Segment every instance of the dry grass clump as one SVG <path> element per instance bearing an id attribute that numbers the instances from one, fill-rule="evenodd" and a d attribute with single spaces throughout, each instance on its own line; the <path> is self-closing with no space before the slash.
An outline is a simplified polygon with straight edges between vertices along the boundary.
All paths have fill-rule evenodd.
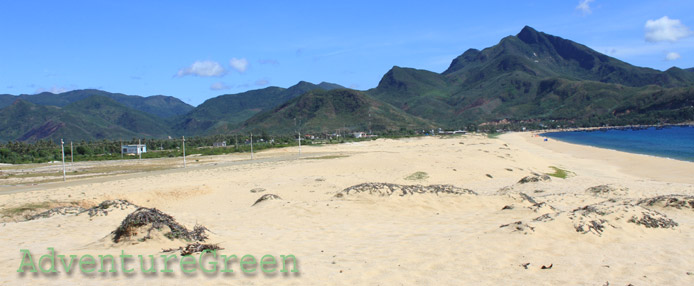
<path id="1" fill-rule="evenodd" d="M 681 195 L 675 194 L 670 195 L 663 195 L 645 199 L 638 201 L 637 205 L 645 207 L 653 207 L 655 206 L 663 208 L 668 208 L 685 209 L 689 208 L 694 210 L 694 196 Z"/>
<path id="2" fill-rule="evenodd" d="M 113 242 L 117 243 L 124 239 L 135 237 L 141 232 L 146 232 L 146 235 L 137 240 L 144 241 L 151 238 L 151 234 L 153 230 L 160 231 L 166 231 L 163 229 L 168 228 L 168 232 L 164 232 L 164 236 L 170 239 L 183 239 L 189 241 L 203 241 L 208 238 L 206 232 L 208 229 L 203 226 L 196 225 L 191 232 L 184 226 L 180 224 L 171 216 L 160 211 L 155 208 L 149 208 L 141 207 L 127 216 L 116 230 L 112 232 L 113 236 Z"/>
<path id="3" fill-rule="evenodd" d="M 172 248 L 168 249 L 164 249 L 163 252 L 171 252 L 180 251 L 181 255 L 183 256 L 190 255 L 194 253 L 198 253 L 202 252 L 206 250 L 224 250 L 216 244 L 202 244 L 198 242 L 188 244 L 184 247 L 180 247 L 176 249 Z"/>
<path id="4" fill-rule="evenodd" d="M 534 183 L 535 182 L 550 181 L 551 179 L 549 175 L 532 174 L 534 175 L 523 177 L 520 181 L 519 179 L 518 184 Z"/>
<path id="5" fill-rule="evenodd" d="M 254 206 L 264 201 L 271 200 L 281 200 L 281 197 L 277 195 L 273 194 L 264 194 L 266 195 L 262 195 L 252 206 Z"/>
<path id="6" fill-rule="evenodd" d="M 414 173 L 409 175 L 410 176 L 405 177 L 406 180 L 423 180 L 429 178 L 429 175 L 425 172 L 419 171 Z"/>
<path id="7" fill-rule="evenodd" d="M 107 216 L 110 209 L 117 209 L 124 210 L 129 207 L 133 207 L 138 208 L 138 206 L 133 204 L 126 200 L 120 199 L 114 200 L 107 200 L 102 202 L 98 205 L 87 210 L 86 211 L 90 217 L 99 216 Z"/>
<path id="8" fill-rule="evenodd" d="M 468 194 L 477 195 L 474 191 L 468 189 L 464 189 L 451 185 L 430 185 L 426 186 L 420 185 L 402 185 L 386 183 L 362 183 L 345 189 L 335 195 L 335 197 L 340 198 L 352 194 L 367 194 L 379 196 L 388 196 L 397 195 L 402 196 L 416 194 L 422 194 L 429 193 L 438 195 L 440 194 L 463 195 Z"/>
<path id="9" fill-rule="evenodd" d="M 595 196 L 608 196 L 612 195 L 617 196 L 622 196 L 627 194 L 628 192 L 628 188 L 614 185 L 606 184 L 608 185 L 602 185 L 594 186 L 589 188 L 584 191 L 588 194 Z"/>
<path id="10" fill-rule="evenodd" d="M 35 215 L 27 217 L 27 220 L 33 220 L 43 218 L 47 218 L 59 215 L 76 215 L 87 210 L 78 206 L 65 206 L 53 208 Z"/>
<path id="11" fill-rule="evenodd" d="M 76 214 L 84 210 L 85 202 L 81 201 L 64 202 L 51 200 L 47 201 L 26 203 L 19 206 L 0 209 L 0 221 L 20 221 L 51 217 L 57 215 L 65 215 Z"/>

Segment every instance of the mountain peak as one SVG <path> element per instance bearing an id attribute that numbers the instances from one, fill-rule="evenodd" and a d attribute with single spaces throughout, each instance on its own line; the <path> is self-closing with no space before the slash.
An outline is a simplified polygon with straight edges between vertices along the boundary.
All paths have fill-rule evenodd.
<path id="1" fill-rule="evenodd" d="M 543 35 L 543 33 L 539 32 L 533 28 L 529 26 L 526 26 L 515 36 L 524 42 L 529 44 L 538 43 Z"/>
<path id="2" fill-rule="evenodd" d="M 303 93 L 317 88 L 319 88 L 315 84 L 305 81 L 301 81 L 296 84 L 286 89 L 293 92 Z"/>
<path id="3" fill-rule="evenodd" d="M 308 85 L 313 85 L 315 84 L 305 81 L 301 80 L 303 81 L 299 81 L 296 85 L 293 86 Z"/>
<path id="4" fill-rule="evenodd" d="M 525 25 L 521 30 L 519 33 L 520 34 L 536 33 L 540 33 L 535 29 L 527 25 Z"/>
<path id="5" fill-rule="evenodd" d="M 20 98 L 18 98 L 10 105 L 14 106 L 27 107 L 35 106 L 36 105 L 28 101 L 24 100 Z"/>
<path id="6" fill-rule="evenodd" d="M 322 81 L 324 82 L 319 83 L 318 86 L 319 87 L 325 90 L 341 89 L 345 88 L 345 87 L 338 84 L 326 82 Z"/>
<path id="7" fill-rule="evenodd" d="M 473 61 L 480 55 L 480 51 L 476 49 L 471 48 L 471 49 L 466 50 L 462 55 L 454 59 L 449 66 L 447 70 L 443 72 L 443 74 L 447 74 L 461 69 L 468 63 Z"/>

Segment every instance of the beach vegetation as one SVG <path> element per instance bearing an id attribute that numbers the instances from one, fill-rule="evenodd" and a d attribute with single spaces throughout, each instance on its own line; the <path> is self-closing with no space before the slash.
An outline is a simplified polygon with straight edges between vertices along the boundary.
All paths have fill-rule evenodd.
<path id="1" fill-rule="evenodd" d="M 553 169 L 555 171 L 552 173 L 547 173 L 547 175 L 558 178 L 565 179 L 573 172 L 554 166 L 550 166 L 549 168 Z"/>
<path id="2" fill-rule="evenodd" d="M 497 132 L 490 132 L 492 133 L 487 133 L 487 137 L 491 139 L 497 139 L 500 134 L 501 136 L 501 133 Z"/>
<path id="3" fill-rule="evenodd" d="M 28 203 L 15 207 L 7 208 L 0 210 L 3 216 L 13 217 L 14 216 L 20 215 L 27 212 L 41 210 L 46 209 L 50 207 L 52 203 L 47 201 L 44 202 Z"/>
<path id="4" fill-rule="evenodd" d="M 348 157 L 347 155 L 324 155 L 326 156 L 312 157 L 303 158 L 301 159 L 315 160 L 330 159 L 334 159 Z"/>
<path id="5" fill-rule="evenodd" d="M 429 178 L 429 177 L 428 173 L 420 171 L 416 171 L 418 172 L 413 173 L 406 177 L 404 178 L 407 180 L 423 180 Z"/>

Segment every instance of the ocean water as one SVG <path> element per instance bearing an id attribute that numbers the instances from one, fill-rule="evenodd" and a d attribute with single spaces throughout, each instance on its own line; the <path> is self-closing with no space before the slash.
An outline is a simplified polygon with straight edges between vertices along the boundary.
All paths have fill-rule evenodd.
<path id="1" fill-rule="evenodd" d="M 694 162 L 694 126 L 668 126 L 670 127 L 658 128 L 652 127 L 645 129 L 614 129 L 594 131 L 581 131 L 559 132 L 544 133 L 543 136 L 571 143 L 579 144 L 634 153 L 644 154 Z"/>

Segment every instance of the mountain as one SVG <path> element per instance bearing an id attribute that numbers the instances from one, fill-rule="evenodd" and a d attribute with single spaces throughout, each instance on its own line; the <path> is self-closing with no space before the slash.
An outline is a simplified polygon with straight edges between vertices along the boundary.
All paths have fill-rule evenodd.
<path id="1" fill-rule="evenodd" d="M 12 104 L 13 102 L 17 100 L 17 97 L 13 95 L 7 94 L 0 94 L 0 109 L 1 109 Z"/>
<path id="2" fill-rule="evenodd" d="M 46 92 L 35 94 L 25 94 L 8 98 L 12 95 L 0 95 L 0 109 L 9 105 L 17 99 L 19 99 L 39 105 L 53 106 L 62 107 L 77 101 L 85 99 L 95 95 L 107 97 L 130 108 L 155 115 L 164 118 L 170 118 L 185 114 L 193 109 L 193 107 L 174 97 L 158 95 L 146 97 L 122 94 L 118 93 L 111 93 L 104 91 L 92 89 L 87 89 L 83 90 L 76 90 L 58 94 Z"/>
<path id="3" fill-rule="evenodd" d="M 317 85 L 320 88 L 324 90 L 342 89 L 346 87 L 344 87 L 338 84 L 330 83 L 326 82 L 322 82 Z"/>
<path id="4" fill-rule="evenodd" d="M 366 91 L 371 95 L 404 110 L 413 115 L 432 120 L 446 127 L 459 128 L 468 124 L 507 119 L 515 120 L 548 119 L 606 122 L 625 119 L 616 117 L 626 116 L 635 120 L 660 120 L 676 106 L 685 106 L 694 85 L 694 77 L 687 71 L 675 68 L 663 72 L 652 69 L 637 67 L 600 53 L 575 42 L 540 32 L 526 26 L 517 35 L 504 38 L 496 45 L 482 50 L 470 49 L 452 61 L 448 69 L 440 74 L 422 70 L 394 67 L 384 75 L 376 88 Z M 645 109 L 628 108 L 627 105 L 637 102 L 644 106 L 653 103 L 657 94 L 667 94 L 669 99 L 682 102 L 662 105 L 662 111 L 655 106 Z M 628 116 L 617 112 L 622 109 L 631 110 Z"/>
<path id="5" fill-rule="evenodd" d="M 162 137 L 169 134 L 169 127 L 159 118 L 127 107 L 107 97 L 95 95 L 75 102 L 63 107 L 48 105 L 39 105 L 20 99 L 0 110 L 0 141 L 18 140 L 31 142 L 43 139 L 58 140 L 63 137 L 72 140 L 87 140 L 141 137 Z"/>
<path id="6" fill-rule="evenodd" d="M 204 134 L 227 132 L 234 129 L 241 123 L 256 114 L 273 108 L 305 93 L 314 90 L 331 90 L 337 88 L 343 88 L 339 85 L 323 82 L 318 85 L 302 81 L 288 88 L 272 87 L 249 91 L 237 94 L 228 94 L 209 99 L 204 102 L 187 114 L 176 119 L 173 128 L 180 133 L 189 135 Z"/>
<path id="7" fill-rule="evenodd" d="M 451 118 L 455 116 L 452 109 L 452 103 L 449 101 L 451 97 L 452 87 L 449 82 L 444 76 L 430 71 L 407 68 L 403 68 L 395 66 L 384 75 L 376 88 L 368 91 L 370 95 L 389 103 L 411 114 L 432 120 L 438 122 L 447 122 Z"/>
<path id="8" fill-rule="evenodd" d="M 104 126 L 115 127 L 115 126 L 123 128 L 133 133 L 144 135 L 148 137 L 159 137 L 171 134 L 167 123 L 160 118 L 150 114 L 136 110 L 118 102 L 108 97 L 95 95 L 70 104 L 64 107 L 64 111 L 85 115 L 96 119 L 95 121 Z"/>
<path id="9" fill-rule="evenodd" d="M 666 74 L 671 77 L 683 82 L 694 82 L 694 69 L 683 69 L 685 70 L 675 67 L 673 67 L 665 71 L 665 75 Z"/>
<path id="10" fill-rule="evenodd" d="M 434 127 L 431 122 L 411 115 L 389 104 L 371 97 L 359 91 L 347 89 L 336 89 L 332 90 L 312 90 L 273 109 L 257 114 L 243 123 L 241 130 L 259 132 L 281 133 L 285 134 L 293 132 L 300 128 L 302 133 L 317 132 L 333 132 L 338 129 L 345 128 L 354 131 L 374 131 L 427 129 Z"/>
<path id="11" fill-rule="evenodd" d="M 598 52 L 576 42 L 541 32 L 526 26 L 518 34 L 501 39 L 498 44 L 481 50 L 469 49 L 454 59 L 443 73 L 395 66 L 382 76 L 377 87 L 363 92 L 346 89 L 336 84 L 322 82 L 318 85 L 302 81 L 288 88 L 272 87 L 215 97 L 194 108 L 173 97 L 161 96 L 140 97 L 95 90 L 78 90 L 60 94 L 44 93 L 29 95 L 0 95 L 0 140 L 28 140 L 70 138 L 74 140 L 128 137 L 163 137 L 169 135 L 204 135 L 243 131 L 283 133 L 295 132 L 299 127 L 306 132 L 328 132 L 345 127 L 352 131 L 367 130 L 380 131 L 437 127 L 458 129 L 501 121 L 518 122 L 558 121 L 565 125 L 584 126 L 642 124 L 694 121 L 694 68 L 682 69 L 675 67 L 662 71 L 635 66 Z"/>
<path id="12" fill-rule="evenodd" d="M 652 84 L 664 86 L 678 86 L 684 83 L 672 78 L 666 73 L 648 68 L 637 67 L 595 51 L 585 46 L 563 38 L 539 32 L 530 27 L 526 26 L 515 36 L 510 36 L 503 39 L 495 46 L 479 51 L 472 49 L 455 59 L 443 74 L 453 78 L 463 79 L 469 83 L 481 80 L 510 71 L 520 71 L 536 77 L 561 77 L 574 80 L 587 80 L 621 84 L 631 86 L 642 86 Z"/>

